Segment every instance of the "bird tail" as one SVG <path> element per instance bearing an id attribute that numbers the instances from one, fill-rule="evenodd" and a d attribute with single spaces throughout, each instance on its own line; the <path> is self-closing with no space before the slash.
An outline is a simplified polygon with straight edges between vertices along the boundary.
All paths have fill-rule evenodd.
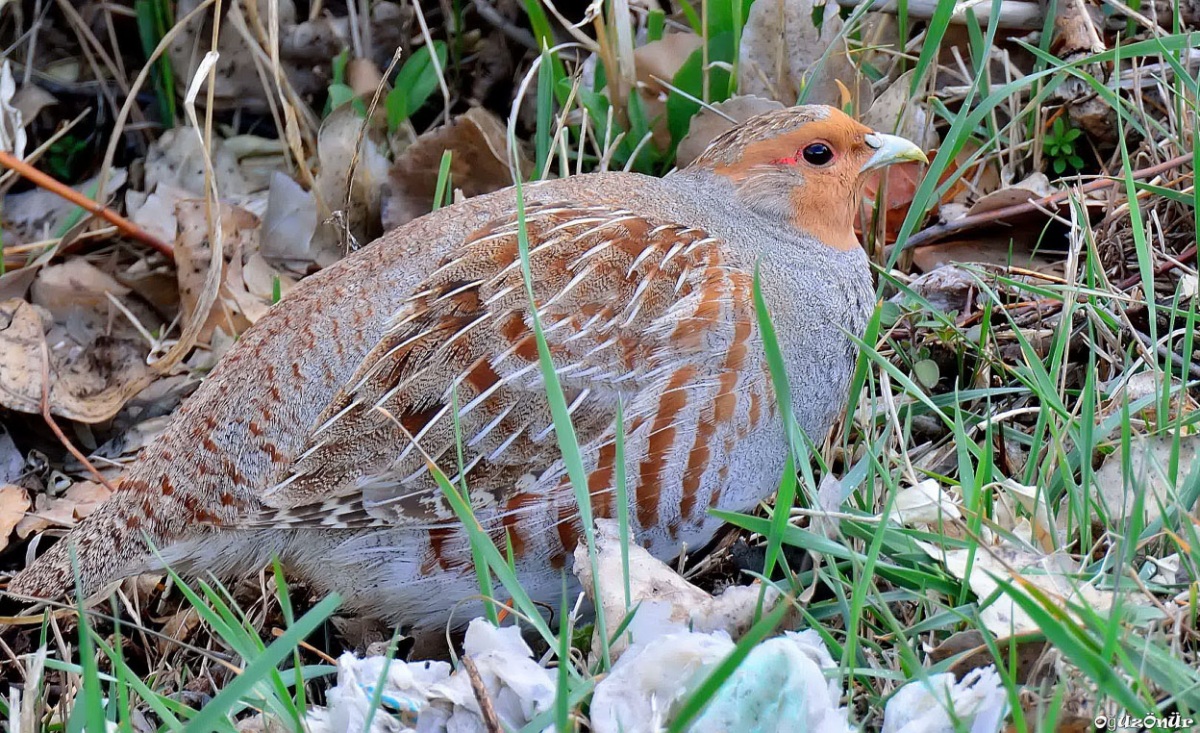
<path id="1" fill-rule="evenodd" d="M 118 490 L 114 495 L 60 541 L 12 579 L 7 589 L 9 595 L 56 601 L 64 601 L 75 597 L 77 591 L 80 598 L 85 598 L 99 591 L 112 582 L 143 569 L 155 557 L 151 547 L 162 545 L 168 534 L 165 527 L 148 522 L 138 523 L 135 519 L 143 509 L 143 500 L 138 491 Z"/>

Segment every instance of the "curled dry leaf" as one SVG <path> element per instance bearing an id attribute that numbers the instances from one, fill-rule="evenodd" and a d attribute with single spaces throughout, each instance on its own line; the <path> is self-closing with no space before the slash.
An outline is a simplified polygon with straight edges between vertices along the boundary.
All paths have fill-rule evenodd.
<path id="1" fill-rule="evenodd" d="M 10 484 L 0 486 L 0 550 L 4 549 L 8 544 L 10 536 L 17 525 L 25 516 L 27 511 L 32 505 L 24 488 Z"/>
<path id="2" fill-rule="evenodd" d="M 1000 482 L 996 487 L 1003 490 L 1003 494 L 998 495 L 995 510 L 995 518 L 1001 528 L 1016 532 L 1020 532 L 1025 540 L 1047 552 L 1051 552 L 1064 544 L 1063 539 L 1057 529 L 1046 491 L 1035 486 L 1028 486 L 1009 478 Z M 1019 505 L 1022 510 L 1019 514 L 1016 510 Z"/>
<path id="3" fill-rule="evenodd" d="M 0 150 L 11 153 L 18 159 L 23 159 L 26 142 L 26 134 L 24 130 L 24 116 L 21 109 L 15 105 L 14 100 L 17 90 L 10 63 L 6 60 L 0 68 Z"/>
<path id="4" fill-rule="evenodd" d="M 129 399 L 149 383 L 149 371 L 145 362 L 145 343 L 101 334 L 92 335 L 84 344 L 77 343 L 64 334 L 51 340 L 49 372 L 51 377 L 49 391 L 50 409 L 54 414 L 84 423 L 98 423 L 111 418 Z M 17 411 L 36 414 L 41 413 L 42 375 L 44 367 L 43 348 L 47 342 L 46 333 L 54 325 L 49 312 L 21 300 L 0 301 L 0 405 Z"/>
<path id="5" fill-rule="evenodd" d="M 691 118 L 689 130 L 677 146 L 676 165 L 682 168 L 700 156 L 716 137 L 734 125 L 761 113 L 784 108 L 783 104 L 777 101 L 753 95 L 740 95 L 704 108 Z"/>
<path id="6" fill-rule="evenodd" d="M 325 120 L 318 135 L 318 156 L 320 167 L 316 177 L 314 193 L 320 211 L 337 212 L 337 216 L 330 219 L 331 213 L 319 214 L 320 221 L 310 245 L 315 260 L 325 266 L 340 258 L 348 248 L 367 244 L 382 233 L 381 216 L 382 189 L 386 181 L 390 164 L 386 155 L 386 120 L 381 109 L 368 122 L 361 118 L 352 103 L 337 107 Z"/>
<path id="7" fill-rule="evenodd" d="M 448 149 L 451 153 L 450 183 L 467 197 L 485 194 L 512 185 L 513 177 L 509 166 L 506 127 L 494 114 L 482 108 L 476 107 L 447 124 L 423 134 L 398 157 L 387 178 L 383 203 L 383 226 L 388 230 L 428 213 L 432 208 L 442 155 Z M 520 169 L 529 172 L 531 163 L 520 150 Z"/>
<path id="8" fill-rule="evenodd" d="M 747 18 L 740 47 L 738 73 L 739 90 L 743 93 L 779 100 L 788 105 L 795 103 L 802 91 L 806 91 L 805 103 L 838 105 L 842 96 L 838 81 L 850 90 L 854 109 L 861 110 L 871 106 L 871 87 L 850 58 L 845 41 L 840 36 L 843 23 L 838 13 L 838 3 L 828 2 L 823 5 L 820 29 L 814 24 L 815 6 L 811 0 L 780 0 L 776 2 L 754 3 Z"/>

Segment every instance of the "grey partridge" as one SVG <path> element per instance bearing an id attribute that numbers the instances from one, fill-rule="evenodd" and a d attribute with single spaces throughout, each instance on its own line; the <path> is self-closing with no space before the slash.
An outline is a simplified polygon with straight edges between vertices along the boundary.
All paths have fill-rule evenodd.
<path id="1" fill-rule="evenodd" d="M 303 282 L 242 337 L 154 443 L 144 449 L 109 502 L 12 580 L 10 593 L 61 598 L 75 589 L 69 547 L 75 550 L 83 593 L 159 565 L 147 539 L 173 568 L 226 576 L 255 570 L 276 554 L 295 576 L 341 595 L 352 611 L 422 629 L 444 623 L 452 607 L 477 592 L 468 540 L 424 462 L 427 454 L 457 482 L 456 422 L 474 512 L 493 540 L 514 553 L 517 575 L 532 598 L 553 603 L 583 528 L 554 434 L 519 257 L 516 191 L 508 189 L 449 206 L 405 225 Z M 752 286 L 756 266 L 782 349 L 797 424 L 811 436 L 823 436 L 843 406 L 856 355 L 853 337 L 861 335 L 875 303 L 869 266 L 853 228 L 864 172 L 899 161 L 925 159 L 919 148 L 902 138 L 874 132 L 832 107 L 801 106 L 757 116 L 721 134 L 695 162 L 662 178 L 601 172 L 523 186 L 534 298 L 583 454 L 594 515 L 613 517 L 617 403 L 623 406 L 631 532 L 660 559 L 707 542 L 721 525 L 708 509 L 749 510 L 778 487 L 788 451 L 756 317 Z"/>

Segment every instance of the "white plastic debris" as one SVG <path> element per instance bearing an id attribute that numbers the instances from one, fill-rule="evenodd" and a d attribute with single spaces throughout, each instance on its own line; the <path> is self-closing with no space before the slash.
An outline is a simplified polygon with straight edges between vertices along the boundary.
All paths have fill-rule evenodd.
<path id="1" fill-rule="evenodd" d="M 486 729 L 469 676 L 464 668 L 453 672 L 450 663 L 431 661 L 413 662 L 391 661 L 385 669 L 386 657 L 358 658 L 347 652 L 338 661 L 338 685 L 328 692 L 328 707 L 311 710 L 307 720 L 309 733 L 442 733 L 483 733 Z M 551 671 L 536 664 L 517 627 L 495 628 L 483 619 L 474 619 L 468 627 L 463 647 L 465 655 L 473 660 L 500 722 L 509 730 L 522 729 L 534 716 L 551 708 L 555 695 L 555 681 Z M 377 711 L 371 716 L 372 700 L 380 680 L 384 679 Z M 365 727 L 370 716 L 371 727 Z"/>
<path id="2" fill-rule="evenodd" d="M 927 680 L 914 680 L 903 687 L 888 701 L 885 711 L 882 733 L 953 733 L 960 730 L 968 730 L 972 733 L 996 733 L 1001 730 L 1008 711 L 1007 696 L 994 665 L 972 670 L 956 683 L 954 675 L 949 673 L 930 676 Z"/>
<path id="3" fill-rule="evenodd" d="M 825 671 L 837 668 L 815 630 L 798 633 L 789 632 L 758 645 L 721 687 L 700 716 L 688 728 L 693 733 L 714 733 L 737 730 L 741 733 L 773 733 L 780 730 L 849 731 L 847 709 L 838 705 L 843 692 L 836 680 L 826 678 Z M 650 733 L 661 729 L 674 718 L 683 704 L 719 663 L 733 651 L 735 644 L 724 631 L 701 633 L 679 629 L 658 637 L 640 627 L 646 624 L 662 629 L 664 621 L 658 613 L 646 616 L 640 612 L 630 625 L 635 641 L 614 666 L 612 672 L 596 686 L 591 707 L 591 726 L 596 733 Z"/>
<path id="4" fill-rule="evenodd" d="M 675 630 L 722 631 L 736 639 L 749 629 L 760 610 L 759 600 L 762 596 L 761 613 L 768 613 L 780 599 L 780 591 L 771 585 L 763 591 L 758 580 L 746 586 L 731 586 L 715 597 L 690 583 L 669 566 L 656 558 L 639 545 L 630 543 L 628 547 L 630 606 L 626 605 L 623 564 L 618 522 L 600 518 L 596 522 L 596 541 L 601 603 L 610 629 L 623 620 L 627 608 L 638 607 L 641 622 L 638 627 L 643 634 L 662 635 Z M 589 598 L 593 595 L 591 568 L 586 546 L 581 542 L 574 554 L 574 571 Z M 624 636 L 611 646 L 610 653 L 614 660 L 624 652 L 628 637 Z M 632 639 L 637 642 L 637 635 L 631 626 Z M 652 619 L 658 619 L 661 624 L 651 624 Z"/>

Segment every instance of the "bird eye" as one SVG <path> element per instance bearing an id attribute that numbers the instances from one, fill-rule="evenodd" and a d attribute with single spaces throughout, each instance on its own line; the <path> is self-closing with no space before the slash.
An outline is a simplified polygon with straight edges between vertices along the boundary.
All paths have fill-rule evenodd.
<path id="1" fill-rule="evenodd" d="M 805 147 L 802 152 L 803 159 L 808 163 L 815 166 L 823 166 L 829 163 L 833 159 L 834 155 L 833 151 L 826 143 L 814 142 Z"/>

